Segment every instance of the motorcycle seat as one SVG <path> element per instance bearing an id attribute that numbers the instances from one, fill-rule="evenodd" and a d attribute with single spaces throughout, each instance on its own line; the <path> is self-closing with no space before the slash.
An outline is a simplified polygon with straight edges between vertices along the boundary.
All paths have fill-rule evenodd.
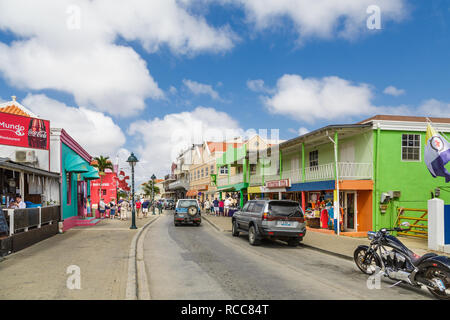
<path id="1" fill-rule="evenodd" d="M 412 261 L 414 265 L 416 267 L 420 265 L 420 263 L 429 258 L 431 258 L 439 255 L 435 254 L 436 253 L 427 253 L 422 256 L 418 257 L 419 258 L 412 257 Z"/>

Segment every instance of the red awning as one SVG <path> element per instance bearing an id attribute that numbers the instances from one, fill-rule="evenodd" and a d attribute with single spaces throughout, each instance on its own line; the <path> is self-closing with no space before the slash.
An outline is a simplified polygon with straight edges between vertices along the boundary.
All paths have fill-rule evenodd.
<path id="1" fill-rule="evenodd" d="M 186 194 L 186 196 L 191 197 L 196 196 L 198 195 L 198 191 L 196 190 L 189 190 Z"/>

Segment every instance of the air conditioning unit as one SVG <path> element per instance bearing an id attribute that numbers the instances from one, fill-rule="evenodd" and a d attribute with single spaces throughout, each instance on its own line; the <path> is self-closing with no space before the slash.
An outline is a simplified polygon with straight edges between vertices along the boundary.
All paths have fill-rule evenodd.
<path id="1" fill-rule="evenodd" d="M 22 163 L 33 163 L 37 162 L 37 159 L 35 151 L 16 151 L 15 156 L 15 162 Z"/>

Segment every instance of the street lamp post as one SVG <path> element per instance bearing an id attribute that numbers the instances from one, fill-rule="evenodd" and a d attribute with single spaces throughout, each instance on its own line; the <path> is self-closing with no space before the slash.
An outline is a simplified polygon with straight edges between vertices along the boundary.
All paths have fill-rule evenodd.
<path id="1" fill-rule="evenodd" d="M 154 195 L 155 192 L 154 187 L 154 182 L 156 178 L 157 177 L 153 174 L 151 177 L 152 181 L 152 202 L 153 204 L 152 215 L 155 215 L 155 210 Z"/>
<path id="2" fill-rule="evenodd" d="M 134 168 L 137 162 L 140 162 L 132 152 L 127 161 L 130 165 L 132 170 L 132 224 L 130 228 L 131 229 L 137 229 L 135 221 L 135 198 L 134 179 Z"/>

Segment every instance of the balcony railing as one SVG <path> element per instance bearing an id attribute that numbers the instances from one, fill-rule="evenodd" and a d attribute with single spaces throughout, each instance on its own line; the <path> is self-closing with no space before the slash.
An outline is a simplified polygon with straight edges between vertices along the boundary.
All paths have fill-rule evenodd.
<path id="1" fill-rule="evenodd" d="M 254 175 L 250 175 L 249 182 L 251 187 L 252 186 L 258 186 L 262 184 L 263 180 L 263 176 L 260 174 L 256 174 Z"/>
<path id="2" fill-rule="evenodd" d="M 333 162 L 328 164 L 316 166 L 308 167 L 305 168 L 305 180 L 308 181 L 313 181 L 330 180 L 334 179 L 334 166 Z"/>
<path id="3" fill-rule="evenodd" d="M 291 181 L 291 183 L 299 183 L 303 181 L 303 177 L 302 170 L 300 169 L 294 169 L 296 170 L 284 171 L 282 173 L 282 178 L 285 179 L 290 179 Z"/>
<path id="4" fill-rule="evenodd" d="M 241 172 L 241 174 L 233 175 L 229 177 L 228 176 L 220 178 L 217 181 L 218 186 L 224 186 L 236 184 L 244 182 L 244 176 Z"/>
<path id="5" fill-rule="evenodd" d="M 165 180 L 168 181 L 175 181 L 176 179 L 176 178 L 175 174 L 169 174 L 165 176 Z"/>
<path id="6" fill-rule="evenodd" d="M 372 163 L 338 163 L 338 171 L 339 179 L 348 179 L 352 180 L 355 179 L 373 179 L 373 167 Z"/>
<path id="7" fill-rule="evenodd" d="M 189 179 L 183 178 L 184 179 L 180 179 L 174 182 L 169 184 L 169 190 L 173 190 L 182 189 L 188 190 L 189 188 Z"/>

